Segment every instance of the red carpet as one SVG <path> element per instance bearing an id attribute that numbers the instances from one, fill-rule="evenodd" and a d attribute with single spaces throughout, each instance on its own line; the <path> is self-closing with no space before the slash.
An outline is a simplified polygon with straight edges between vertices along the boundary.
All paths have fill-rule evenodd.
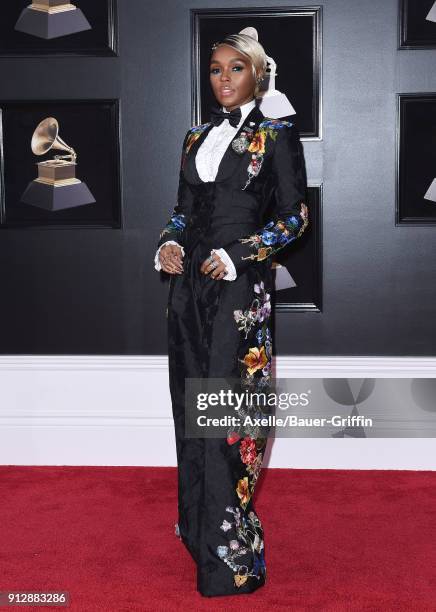
<path id="1" fill-rule="evenodd" d="M 107 467 L 53 467 L 1 466 L 0 549 L 0 590 L 36 591 L 65 590 L 70 592 L 73 610 L 118 612 L 125 611 L 205 610 L 248 611 L 283 610 L 356 611 L 436 611 L 436 472 L 264 469 L 257 492 L 256 508 L 265 528 L 267 584 L 254 594 L 207 599 L 196 593 L 195 565 L 174 532 L 176 518 L 176 472 L 174 468 Z M 69 609 L 56 607 L 32 607 L 36 610 Z M 3 609 L 30 609 L 15 606 Z"/>

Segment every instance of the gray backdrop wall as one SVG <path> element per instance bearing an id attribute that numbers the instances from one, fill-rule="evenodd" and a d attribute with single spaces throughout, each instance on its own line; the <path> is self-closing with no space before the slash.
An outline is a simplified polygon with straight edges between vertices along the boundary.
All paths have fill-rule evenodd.
<path id="1" fill-rule="evenodd" d="M 168 285 L 152 267 L 157 237 L 175 203 L 181 143 L 190 122 L 190 8 L 233 7 L 234 2 L 203 0 L 119 0 L 119 58 L 12 58 L 0 60 L 0 99 L 89 98 L 121 98 L 121 112 L 123 205 L 124 225 L 122 229 L 5 229 L 0 232 L 1 298 L 1 353 L 6 354 L 164 354 L 166 350 L 166 305 Z M 323 183 L 323 313 L 277 313 L 275 352 L 293 355 L 434 355 L 436 343 L 435 227 L 394 227 L 396 92 L 436 92 L 435 51 L 397 51 L 398 0 L 326 0 L 323 5 L 323 141 L 304 142 L 309 184 Z M 279 0 L 273 3 L 240 0 L 239 6 L 292 6 Z M 298 6 L 314 6 L 309 2 L 300 1 Z"/>

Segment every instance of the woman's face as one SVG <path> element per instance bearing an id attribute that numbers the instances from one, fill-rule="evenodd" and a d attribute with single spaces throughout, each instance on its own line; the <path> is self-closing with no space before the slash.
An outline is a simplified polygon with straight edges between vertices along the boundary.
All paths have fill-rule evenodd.
<path id="1" fill-rule="evenodd" d="M 210 60 L 210 82 L 216 100 L 229 111 L 253 99 L 256 83 L 252 69 L 252 65 L 249 59 L 231 46 L 222 44 L 215 49 Z"/>

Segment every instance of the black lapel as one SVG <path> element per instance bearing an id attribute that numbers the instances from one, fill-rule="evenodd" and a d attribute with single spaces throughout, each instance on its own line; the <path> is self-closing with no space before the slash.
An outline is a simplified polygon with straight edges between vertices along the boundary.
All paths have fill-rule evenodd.
<path id="1" fill-rule="evenodd" d="M 265 118 L 256 101 L 256 104 L 246 117 L 227 148 L 220 162 L 215 181 L 218 182 L 223 181 L 233 174 L 242 158 L 245 154 L 238 153 L 232 148 L 232 143 L 246 127 L 255 132 L 260 122 Z M 191 146 L 185 160 L 184 173 L 187 180 L 192 183 L 197 184 L 204 182 L 200 178 L 196 169 L 195 158 L 198 149 L 214 124 L 210 123 Z"/>

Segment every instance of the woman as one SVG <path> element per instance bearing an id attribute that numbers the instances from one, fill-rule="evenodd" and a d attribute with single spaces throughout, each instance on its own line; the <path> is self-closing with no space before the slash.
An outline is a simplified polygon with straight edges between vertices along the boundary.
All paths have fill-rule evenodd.
<path id="1" fill-rule="evenodd" d="M 291 121 L 265 118 L 255 102 L 259 85 L 265 75 L 267 63 L 263 47 L 247 34 L 233 34 L 214 44 L 210 61 L 210 81 L 215 98 L 222 108 L 214 107 L 210 122 L 189 129 L 183 142 L 177 202 L 169 221 L 160 234 L 154 266 L 171 274 L 167 308 L 169 372 L 178 464 L 178 524 L 175 529 L 197 564 L 197 588 L 204 597 L 252 592 L 264 584 L 266 576 L 262 525 L 254 510 L 252 497 L 261 466 L 267 439 L 245 432 L 230 432 L 226 439 L 185 438 L 185 378 L 235 377 L 248 389 L 264 388 L 270 381 L 272 341 L 269 325 L 272 282 L 271 262 L 274 254 L 301 235 L 308 224 L 304 155 L 297 130 Z M 265 212 L 271 202 L 275 205 L 265 225 Z"/>

